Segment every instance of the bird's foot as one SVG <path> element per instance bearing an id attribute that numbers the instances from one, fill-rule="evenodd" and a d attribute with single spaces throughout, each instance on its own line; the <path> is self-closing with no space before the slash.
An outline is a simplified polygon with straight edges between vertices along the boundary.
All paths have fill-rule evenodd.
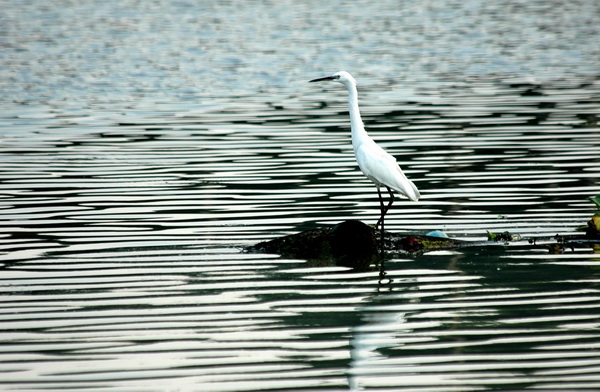
<path id="1" fill-rule="evenodd" d="M 382 286 L 386 285 L 390 285 L 393 281 L 393 280 L 385 276 L 388 274 L 382 269 L 380 271 L 378 284 Z"/>

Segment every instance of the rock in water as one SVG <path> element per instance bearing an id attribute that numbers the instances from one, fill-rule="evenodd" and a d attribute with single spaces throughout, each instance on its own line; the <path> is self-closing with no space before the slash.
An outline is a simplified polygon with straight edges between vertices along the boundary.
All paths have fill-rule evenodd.
<path id="1" fill-rule="evenodd" d="M 339 265 L 349 267 L 356 271 L 366 271 L 370 265 L 378 262 L 377 242 L 374 229 L 360 221 L 354 220 L 349 220 L 334 226 L 307 231 L 259 243 L 246 249 L 251 252 L 276 253 L 285 257 L 305 259 L 314 264 Z"/>
<path id="2" fill-rule="evenodd" d="M 364 271 L 368 269 L 370 265 L 378 263 L 378 246 L 374 229 L 360 221 L 354 220 L 349 220 L 335 226 L 331 231 L 329 241 L 331 249 L 331 254 L 333 259 L 337 265 L 346 266 L 358 271 Z"/>

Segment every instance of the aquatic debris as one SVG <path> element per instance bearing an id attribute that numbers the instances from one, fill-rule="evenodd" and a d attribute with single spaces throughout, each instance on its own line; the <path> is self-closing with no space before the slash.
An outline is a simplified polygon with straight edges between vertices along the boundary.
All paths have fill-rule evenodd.
<path id="1" fill-rule="evenodd" d="M 354 220 L 350 220 L 331 227 L 320 228 L 278 238 L 269 241 L 261 242 L 245 249 L 250 252 L 279 254 L 285 257 L 306 259 L 313 265 L 337 265 L 346 266 L 358 271 L 363 271 L 368 269 L 370 265 L 378 263 L 377 241 L 375 237 L 375 230 L 362 222 Z"/>
<path id="2" fill-rule="evenodd" d="M 324 266 L 335 265 L 348 267 L 356 271 L 367 271 L 374 265 L 379 265 L 381 256 L 379 249 L 383 245 L 386 257 L 403 255 L 414 256 L 428 252 L 442 250 L 457 250 L 467 248 L 513 247 L 526 248 L 544 247 L 552 253 L 561 253 L 568 249 L 573 251 L 577 248 L 591 248 L 596 252 L 600 250 L 600 212 L 588 222 L 590 232 L 584 236 L 580 234 L 524 238 L 519 234 L 513 234 L 508 231 L 501 233 L 494 233 L 487 231 L 488 241 L 461 240 L 450 238 L 440 230 L 431 231 L 424 235 L 408 233 L 393 233 L 385 231 L 382 244 L 378 240 L 374 227 L 357 220 L 348 220 L 336 225 L 306 231 L 266 241 L 247 247 L 245 252 L 279 254 L 284 257 L 307 260 L 308 266 Z"/>
<path id="3" fill-rule="evenodd" d="M 285 257 L 305 259 L 312 265 L 337 265 L 349 267 L 356 271 L 364 271 L 369 269 L 371 265 L 377 265 L 380 259 L 378 239 L 374 228 L 360 221 L 354 220 L 348 220 L 334 226 L 310 230 L 262 242 L 246 248 L 247 252 L 266 253 L 276 253 Z M 412 234 L 397 234 L 386 231 L 384 235 L 384 250 L 389 255 L 422 253 L 428 251 L 444 249 L 454 249 L 474 242 L 451 239 L 440 235 L 436 236 Z"/>
<path id="4" fill-rule="evenodd" d="M 586 224 L 585 226 L 580 226 L 576 230 L 585 232 L 586 237 L 592 239 L 600 239 L 600 212 L 597 211 Z M 596 206 L 599 211 L 600 211 L 600 196 L 595 196 L 588 199 L 593 202 Z"/>
<path id="5" fill-rule="evenodd" d="M 521 240 L 521 236 L 517 234 L 518 235 L 514 235 L 507 231 L 506 231 L 502 233 L 493 233 L 489 231 L 486 231 L 488 236 L 488 240 L 490 241 L 499 242 L 504 242 L 517 241 Z"/>
<path id="6" fill-rule="evenodd" d="M 587 226 L 585 232 L 587 237 L 590 238 L 596 238 L 600 239 L 600 213 L 596 213 L 587 223 Z"/>
<path id="7" fill-rule="evenodd" d="M 425 234 L 426 236 L 435 237 L 445 238 L 449 238 L 447 234 L 440 230 L 434 230 Z"/>
<path id="8" fill-rule="evenodd" d="M 587 223 L 587 227 L 585 231 L 587 237 L 594 238 L 600 238 L 600 212 L 596 212 L 592 217 Z M 596 196 L 594 197 L 590 197 L 590 199 L 596 206 L 600 211 L 600 196 Z"/>
<path id="9" fill-rule="evenodd" d="M 597 196 L 588 198 L 594 203 L 597 207 L 599 211 L 600 209 L 600 195 Z"/>

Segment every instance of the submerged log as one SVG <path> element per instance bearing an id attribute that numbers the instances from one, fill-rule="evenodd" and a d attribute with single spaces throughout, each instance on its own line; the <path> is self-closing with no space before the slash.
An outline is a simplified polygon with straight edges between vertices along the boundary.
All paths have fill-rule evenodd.
<path id="1" fill-rule="evenodd" d="M 380 261 L 379 231 L 357 220 L 349 220 L 333 226 L 310 230 L 278 238 L 247 247 L 246 251 L 256 253 L 270 253 L 279 254 L 285 257 L 303 259 L 307 260 L 310 266 L 325 265 L 336 265 L 349 267 L 357 271 L 365 271 Z M 530 247 L 545 247 L 554 253 L 577 247 L 589 247 L 599 249 L 600 238 L 588 234 L 584 236 L 579 235 L 530 238 L 529 239 L 507 233 L 496 234 L 488 233 L 489 241 L 473 241 L 454 239 L 443 236 L 393 233 L 386 231 L 384 237 L 384 246 L 385 256 L 415 255 L 438 250 L 451 250 L 470 247 L 502 247 L 507 246 Z"/>
<path id="2" fill-rule="evenodd" d="M 287 257 L 305 259 L 312 265 L 337 265 L 349 267 L 357 271 L 365 271 L 372 265 L 378 265 L 380 256 L 379 232 L 372 227 L 356 220 L 349 220 L 336 225 L 302 232 L 259 243 L 247 248 L 248 252 L 275 253 Z M 385 231 L 384 249 L 386 253 L 412 253 L 442 249 L 450 249 L 458 247 L 465 242 L 448 238 L 420 235 L 396 234 Z"/>
<path id="3" fill-rule="evenodd" d="M 262 242 L 248 248 L 247 251 L 265 253 L 276 253 L 285 257 L 305 259 L 315 265 L 332 264 L 350 267 L 359 271 L 367 270 L 371 264 L 378 264 L 378 242 L 375 236 L 375 230 L 359 221 L 350 220 L 331 227 L 320 228 L 278 238 L 273 240 Z"/>

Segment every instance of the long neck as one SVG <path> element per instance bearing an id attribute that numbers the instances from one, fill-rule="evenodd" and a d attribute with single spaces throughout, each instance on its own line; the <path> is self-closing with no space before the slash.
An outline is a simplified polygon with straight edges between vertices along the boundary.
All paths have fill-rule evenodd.
<path id="1" fill-rule="evenodd" d="M 359 144 L 366 138 L 369 136 L 366 134 L 359 110 L 357 92 L 356 86 L 354 84 L 350 84 L 347 86 L 349 94 L 348 100 L 349 106 L 349 111 L 351 123 L 351 128 L 352 140 L 353 148 L 356 150 Z"/>

